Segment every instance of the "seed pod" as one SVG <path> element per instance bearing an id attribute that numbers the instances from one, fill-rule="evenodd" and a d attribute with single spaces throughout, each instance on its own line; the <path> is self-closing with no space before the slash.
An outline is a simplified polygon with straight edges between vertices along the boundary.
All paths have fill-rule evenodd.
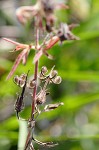
<path id="1" fill-rule="evenodd" d="M 15 104 L 15 110 L 17 114 L 18 120 L 19 118 L 19 117 L 18 113 L 21 112 L 24 108 L 24 102 L 23 102 L 25 90 L 27 83 L 27 77 L 29 72 L 28 70 L 28 73 L 27 73 L 24 85 L 22 89 L 21 95 L 18 95 L 18 97 Z"/>
<path id="2" fill-rule="evenodd" d="M 36 101 L 37 105 L 45 103 L 46 99 L 46 95 L 47 95 L 45 90 L 41 89 L 39 93 L 38 93 L 36 97 Z"/>
<path id="3" fill-rule="evenodd" d="M 20 76 L 16 75 L 14 78 L 14 80 L 15 84 L 21 87 L 23 87 L 25 83 L 26 78 L 26 74 L 21 74 Z"/>
<path id="4" fill-rule="evenodd" d="M 43 66 L 41 70 L 42 73 L 45 74 L 49 71 L 48 70 L 46 66 Z"/>
<path id="5" fill-rule="evenodd" d="M 15 103 L 15 105 L 14 105 L 17 117 L 19 120 L 19 112 L 20 112 L 24 109 L 24 105 L 25 107 L 22 97 L 21 99 L 19 95 Z"/>
<path id="6" fill-rule="evenodd" d="M 19 101 L 19 97 L 16 101 L 15 106 L 15 111 L 17 112 L 21 112 L 24 108 L 24 102 L 23 101 Z"/>
<path id="7" fill-rule="evenodd" d="M 14 81 L 18 86 L 19 82 L 19 78 L 17 74 L 14 78 Z"/>
<path id="8" fill-rule="evenodd" d="M 20 77 L 22 80 L 26 80 L 26 74 L 21 74 Z"/>
<path id="9" fill-rule="evenodd" d="M 64 103 L 62 101 L 61 103 L 51 104 L 46 105 L 44 108 L 44 110 L 45 112 L 53 110 L 59 107 L 60 106 L 64 105 Z"/>
<path id="10" fill-rule="evenodd" d="M 54 78 L 53 81 L 55 84 L 60 84 L 62 82 L 62 78 L 59 76 L 58 76 Z"/>
<path id="11" fill-rule="evenodd" d="M 28 84 L 28 86 L 31 90 L 32 89 L 34 88 L 36 83 L 35 80 L 31 80 Z"/>
<path id="12" fill-rule="evenodd" d="M 57 70 L 51 70 L 50 74 L 50 78 L 52 78 L 56 77 L 58 73 Z"/>

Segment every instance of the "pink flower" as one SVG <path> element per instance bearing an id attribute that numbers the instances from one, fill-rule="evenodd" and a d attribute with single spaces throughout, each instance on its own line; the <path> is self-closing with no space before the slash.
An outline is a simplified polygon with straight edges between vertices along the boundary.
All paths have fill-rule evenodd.
<path id="1" fill-rule="evenodd" d="M 48 41 L 45 43 L 44 48 L 40 49 L 38 53 L 36 53 L 36 55 L 34 57 L 34 62 L 33 60 L 34 63 L 39 60 L 42 55 L 45 54 L 48 58 L 52 59 L 52 56 L 47 53 L 47 50 L 50 49 L 60 40 L 58 36 L 55 36 L 53 37 Z"/>
<path id="2" fill-rule="evenodd" d="M 16 15 L 20 23 L 24 24 L 28 22 L 27 21 L 33 18 L 33 17 L 37 17 L 38 19 L 39 25 L 43 26 L 42 25 L 42 20 L 44 19 L 47 25 L 49 24 L 52 25 L 54 23 L 55 19 L 54 10 L 59 9 L 66 9 L 70 8 L 66 5 L 62 3 L 55 3 L 55 1 L 49 0 L 38 0 L 36 4 L 32 6 L 23 6 L 19 7 L 16 11 Z"/>
<path id="3" fill-rule="evenodd" d="M 73 28 L 77 26 L 77 24 L 74 24 L 68 25 L 64 23 L 61 23 L 61 25 L 59 29 L 57 31 L 56 36 L 51 37 L 51 39 L 45 42 L 44 47 L 40 49 L 38 53 L 37 52 L 34 58 L 34 63 L 38 60 L 39 60 L 42 55 L 45 54 L 48 58 L 52 59 L 52 56 L 47 53 L 47 50 L 52 48 L 58 41 L 62 42 L 66 40 L 79 40 L 79 38 L 74 35 L 71 31 Z"/>

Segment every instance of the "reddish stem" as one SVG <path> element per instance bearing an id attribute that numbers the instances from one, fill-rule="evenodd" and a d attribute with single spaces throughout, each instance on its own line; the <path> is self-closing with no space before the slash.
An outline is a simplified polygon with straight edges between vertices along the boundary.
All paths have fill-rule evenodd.
<path id="1" fill-rule="evenodd" d="M 35 118 L 34 117 L 35 105 L 35 100 L 37 88 L 37 81 L 38 67 L 38 61 L 36 61 L 35 64 L 34 79 L 36 83 L 33 91 L 32 107 L 31 115 L 31 119 Z M 36 32 L 36 47 L 35 45 L 36 49 L 37 50 L 38 50 L 39 42 L 39 29 L 37 27 Z"/>
<path id="2" fill-rule="evenodd" d="M 38 61 L 36 61 L 35 64 L 34 77 L 34 79 L 36 83 L 34 88 L 33 91 L 32 105 L 31 116 L 31 120 L 35 119 L 34 118 L 35 104 L 36 103 L 35 100 L 37 88 L 37 82 L 38 68 Z M 35 48 L 36 46 L 36 52 L 38 50 L 39 42 L 39 29 L 36 29 L 36 44 Z M 30 129 L 28 133 L 26 141 L 25 148 L 25 150 L 28 144 L 30 139 L 32 140 L 31 137 L 32 136 L 31 133 L 33 129 Z"/>
<path id="3" fill-rule="evenodd" d="M 38 66 L 38 60 L 35 64 L 35 69 L 34 78 L 36 83 L 33 91 L 32 105 L 31 118 L 32 120 L 34 118 L 35 104 L 35 100 L 37 88 L 37 80 Z"/>

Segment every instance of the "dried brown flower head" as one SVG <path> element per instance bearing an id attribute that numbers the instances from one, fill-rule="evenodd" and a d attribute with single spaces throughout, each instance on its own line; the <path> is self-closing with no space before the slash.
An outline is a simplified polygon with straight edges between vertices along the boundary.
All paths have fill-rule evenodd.
<path id="1" fill-rule="evenodd" d="M 74 35 L 71 31 L 71 29 L 75 27 L 76 26 L 70 25 L 65 24 L 67 23 L 61 23 L 60 29 L 58 30 L 58 34 L 57 34 L 60 39 L 61 42 L 65 40 L 79 40 L 79 38 Z"/>
<path id="2" fill-rule="evenodd" d="M 47 90 L 45 88 L 41 88 L 40 92 L 36 95 L 36 103 L 37 105 L 42 104 L 44 104 L 46 101 Z"/>

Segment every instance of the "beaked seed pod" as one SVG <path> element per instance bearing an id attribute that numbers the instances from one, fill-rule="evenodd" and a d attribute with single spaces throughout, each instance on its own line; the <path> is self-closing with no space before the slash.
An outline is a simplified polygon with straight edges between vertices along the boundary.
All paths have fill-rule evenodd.
<path id="1" fill-rule="evenodd" d="M 59 76 L 58 76 L 54 78 L 53 81 L 55 84 L 60 84 L 62 82 L 62 78 Z"/>
<path id="2" fill-rule="evenodd" d="M 25 83 L 26 78 L 26 74 L 21 74 L 20 76 L 16 75 L 14 78 L 14 80 L 15 84 L 21 87 L 23 87 Z"/>
<path id="3" fill-rule="evenodd" d="M 52 70 L 50 73 L 50 78 L 52 78 L 56 77 L 58 73 L 57 70 Z"/>
<path id="4" fill-rule="evenodd" d="M 28 85 L 29 89 L 33 89 L 34 88 L 36 84 L 35 80 L 31 80 Z"/>

